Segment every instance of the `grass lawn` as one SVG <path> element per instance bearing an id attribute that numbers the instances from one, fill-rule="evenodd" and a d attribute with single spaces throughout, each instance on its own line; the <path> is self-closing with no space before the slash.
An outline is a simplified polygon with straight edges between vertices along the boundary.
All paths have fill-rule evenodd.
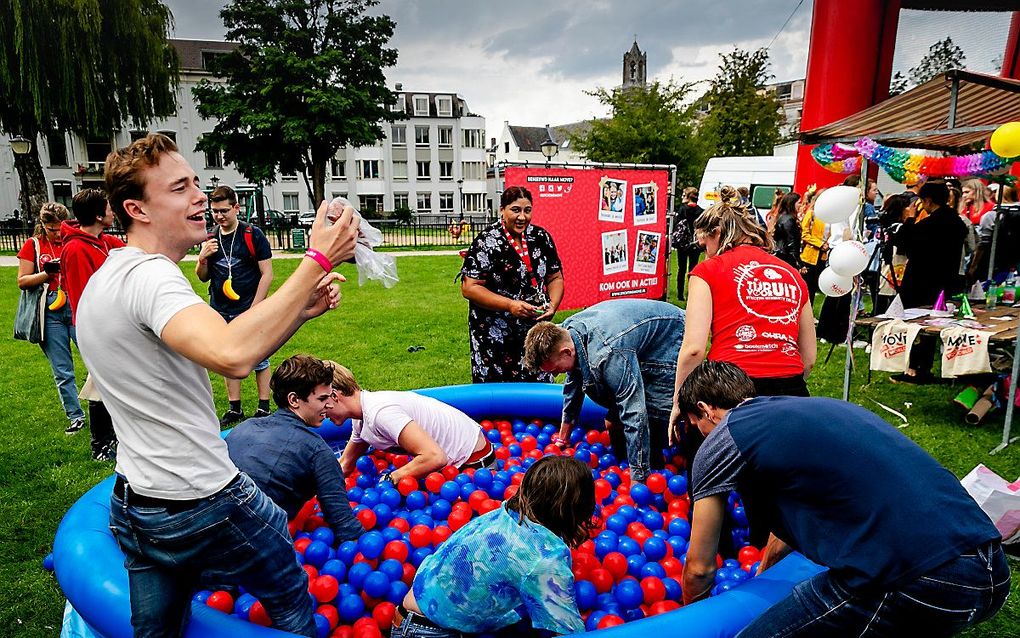
<path id="1" fill-rule="evenodd" d="M 64 599 L 53 576 L 42 569 L 41 561 L 50 550 L 54 532 L 65 510 L 90 487 L 112 472 L 113 464 L 90 461 L 87 430 L 70 437 L 63 434 L 65 423 L 46 360 L 37 346 L 7 338 L 0 342 L 0 394 L 4 401 L 0 416 L 0 438 L 5 442 L 0 453 L 0 612 L 0 628 L 5 636 L 55 636 L 60 629 Z M 388 291 L 373 283 L 359 289 L 356 270 L 348 264 L 340 270 L 353 282 L 346 285 L 341 309 L 303 327 L 273 358 L 274 362 L 296 353 L 311 353 L 337 360 L 351 367 L 364 387 L 371 389 L 408 389 L 470 382 L 465 303 L 454 280 L 461 258 L 454 256 L 400 257 L 401 284 Z M 994 457 L 987 453 L 1001 441 L 1001 412 L 979 427 L 965 426 L 960 410 L 949 403 L 959 389 L 951 386 L 919 387 L 891 385 L 886 374 L 879 373 L 865 386 L 867 360 L 862 350 L 855 353 L 859 371 L 854 376 L 851 399 L 898 424 L 898 420 L 877 407 L 874 400 L 906 414 L 910 424 L 903 430 L 960 478 L 980 462 L 1011 480 L 1020 474 L 1020 444 Z M 1013 560 L 1013 592 L 1008 604 L 994 619 L 963 635 L 1013 638 L 1020 633 L 1020 562 Z M 820 362 L 809 383 L 812 394 L 840 397 L 845 349 L 838 348 L 827 366 Z M 2 268 L 0 275 L 9 284 L 0 288 L 0 307 L 4 308 L 0 333 L 10 336 L 17 299 L 16 268 Z M 297 260 L 279 260 L 274 265 L 279 282 L 294 269 Z M 255 402 L 253 379 L 243 383 L 246 411 L 252 412 Z M 223 383 L 217 378 L 212 383 L 220 411 L 226 404 Z M 201 293 L 205 293 L 186 265 L 185 269 Z M 426 349 L 411 354 L 406 351 L 413 344 Z M 820 360 L 828 348 L 821 346 Z M 79 367 L 80 383 L 85 372 Z"/>

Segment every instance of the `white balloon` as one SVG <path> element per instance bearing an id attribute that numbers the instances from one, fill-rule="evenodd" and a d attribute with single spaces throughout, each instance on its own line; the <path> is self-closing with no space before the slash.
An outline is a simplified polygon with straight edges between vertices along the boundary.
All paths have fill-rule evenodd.
<path id="1" fill-rule="evenodd" d="M 832 250 L 829 259 L 829 266 L 836 274 L 846 277 L 852 277 L 861 273 L 867 265 L 869 258 L 867 250 L 863 243 L 855 241 L 843 241 Z"/>
<path id="2" fill-rule="evenodd" d="M 828 224 L 846 222 L 859 205 L 860 199 L 860 192 L 858 188 L 847 186 L 837 186 L 824 190 L 818 197 L 814 206 L 815 217 Z"/>
<path id="3" fill-rule="evenodd" d="M 831 267 L 827 267 L 819 274 L 818 286 L 819 290 L 828 297 L 839 297 L 847 294 L 852 290 L 853 284 L 853 278 L 836 273 Z"/>

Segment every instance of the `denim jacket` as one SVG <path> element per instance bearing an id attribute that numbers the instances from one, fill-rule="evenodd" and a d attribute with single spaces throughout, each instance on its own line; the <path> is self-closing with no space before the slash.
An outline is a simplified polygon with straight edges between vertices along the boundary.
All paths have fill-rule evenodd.
<path id="1" fill-rule="evenodd" d="M 672 405 L 677 359 L 684 332 L 684 311 L 668 303 L 649 300 L 621 299 L 602 302 L 568 318 L 562 325 L 570 334 L 577 352 L 577 361 L 574 369 L 567 374 L 564 392 L 563 423 L 575 424 L 585 395 L 609 411 L 608 418 L 620 422 L 628 439 L 628 448 L 633 449 L 638 442 L 643 450 L 642 468 L 632 468 L 639 474 L 648 471 L 648 415 L 667 421 Z"/>

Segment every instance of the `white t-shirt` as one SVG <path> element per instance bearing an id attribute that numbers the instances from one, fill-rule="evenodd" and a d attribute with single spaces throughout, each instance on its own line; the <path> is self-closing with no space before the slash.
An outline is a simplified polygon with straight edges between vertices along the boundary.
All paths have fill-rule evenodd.
<path id="1" fill-rule="evenodd" d="M 458 410 L 433 398 L 410 392 L 384 391 L 375 392 L 361 391 L 361 402 L 363 413 L 363 420 L 352 419 L 353 432 L 350 442 L 364 442 L 376 449 L 384 450 L 398 446 L 398 438 L 403 429 L 409 422 L 414 421 L 430 436 L 447 455 L 449 464 L 458 467 L 467 461 L 476 447 L 481 428 L 477 422 Z"/>
<path id="2" fill-rule="evenodd" d="M 130 247 L 112 250 L 104 264 L 88 281 L 79 304 L 76 329 L 81 353 L 109 412 L 119 441 L 116 471 L 126 477 L 133 491 L 149 497 L 179 500 L 202 498 L 218 492 L 238 474 L 220 432 L 208 374 L 204 368 L 172 350 L 159 338 L 164 327 L 177 312 L 202 302 L 176 264 L 165 256 Z"/>

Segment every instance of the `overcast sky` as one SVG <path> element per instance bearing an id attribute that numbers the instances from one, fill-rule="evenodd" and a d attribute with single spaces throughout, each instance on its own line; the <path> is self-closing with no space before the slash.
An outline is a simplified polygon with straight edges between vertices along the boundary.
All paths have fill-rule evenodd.
<path id="1" fill-rule="evenodd" d="M 375 10 L 391 16 L 397 24 L 391 44 L 400 51 L 397 65 L 386 72 L 390 84 L 401 82 L 405 90 L 459 93 L 473 112 L 486 117 L 489 137 L 498 136 L 504 120 L 521 125 L 561 124 L 606 115 L 603 107 L 583 92 L 599 86 L 610 88 L 622 82 L 622 55 L 635 39 L 648 55 L 648 79 L 706 80 L 714 75 L 721 53 L 736 47 L 751 49 L 771 45 L 772 70 L 777 82 L 805 77 L 812 0 L 591 0 L 585 3 L 560 0 L 516 0 L 509 2 L 466 0 L 382 0 Z M 901 17 L 895 67 L 905 71 L 919 60 L 933 42 L 949 34 L 965 49 L 968 69 L 994 73 L 993 63 L 1000 59 L 1008 28 L 1008 14 L 974 14 L 904 11 Z M 175 37 L 197 39 L 224 39 L 224 29 L 218 14 L 224 0 L 164 0 L 176 17 Z"/>

